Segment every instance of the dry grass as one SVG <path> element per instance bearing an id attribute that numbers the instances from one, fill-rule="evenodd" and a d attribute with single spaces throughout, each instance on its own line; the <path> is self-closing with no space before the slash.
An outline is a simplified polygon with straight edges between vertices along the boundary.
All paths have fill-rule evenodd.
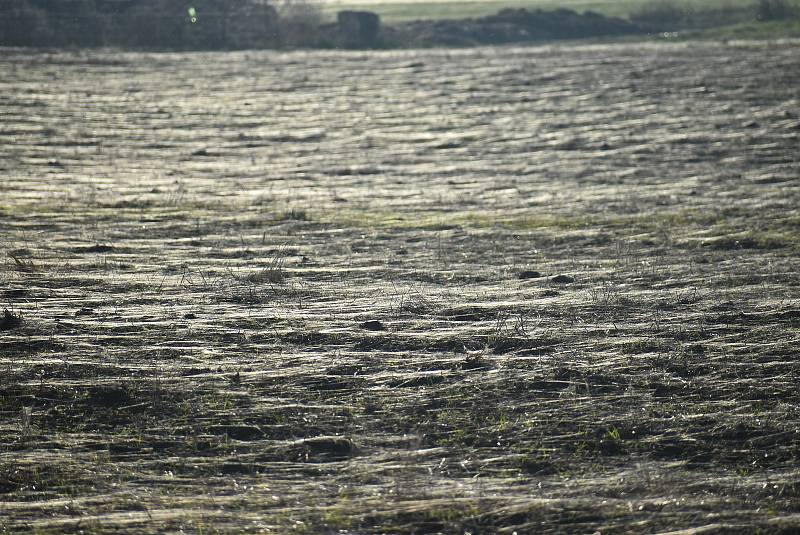
<path id="1" fill-rule="evenodd" d="M 800 68 L 796 43 L 727 45 L 706 44 L 512 48 L 362 54 L 333 52 L 194 54 L 59 53 L 7 51 L 0 58 L 1 298 L 24 322 L 0 333 L 0 533 L 86 532 L 458 533 L 655 532 L 689 528 L 724 533 L 793 533 L 799 525 L 797 346 L 800 341 L 798 144 Z"/>

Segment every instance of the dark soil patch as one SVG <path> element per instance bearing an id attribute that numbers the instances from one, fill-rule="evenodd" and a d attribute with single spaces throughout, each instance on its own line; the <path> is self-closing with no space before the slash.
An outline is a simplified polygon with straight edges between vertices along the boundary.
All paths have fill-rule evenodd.
<path id="1" fill-rule="evenodd" d="M 0 318 L 0 331 L 6 331 L 14 329 L 21 327 L 23 323 L 23 319 L 21 314 L 12 312 L 7 309 L 6 308 L 3 312 L 2 318 Z"/>

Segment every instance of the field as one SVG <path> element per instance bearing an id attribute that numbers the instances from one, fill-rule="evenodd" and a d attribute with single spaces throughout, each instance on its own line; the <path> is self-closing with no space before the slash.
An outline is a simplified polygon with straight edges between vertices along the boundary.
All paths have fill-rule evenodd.
<path id="1" fill-rule="evenodd" d="M 632 14 L 654 4 L 658 5 L 659 0 L 471 0 L 464 2 L 453 0 L 330 0 L 320 3 L 323 12 L 333 18 L 336 11 L 343 9 L 363 9 L 373 11 L 381 15 L 383 21 L 393 23 L 421 19 L 456 19 L 466 17 L 477 17 L 491 15 L 504 8 L 546 9 L 568 8 L 580 12 L 589 10 L 605 15 L 626 18 Z M 758 0 L 665 0 L 675 6 L 690 9 L 714 10 L 718 9 L 741 10 L 755 5 Z"/>
<path id="2" fill-rule="evenodd" d="M 381 52 L 122 53 L 3 50 L 0 63 L 0 533 L 658 533 L 796 533 L 800 528 L 800 150 L 800 49 L 797 41 L 774 42 L 622 44 Z"/>

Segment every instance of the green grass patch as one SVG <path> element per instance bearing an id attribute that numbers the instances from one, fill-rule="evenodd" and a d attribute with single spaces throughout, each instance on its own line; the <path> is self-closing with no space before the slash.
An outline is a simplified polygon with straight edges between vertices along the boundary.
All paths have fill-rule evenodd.
<path id="1" fill-rule="evenodd" d="M 696 31 L 679 32 L 678 38 L 685 40 L 703 39 L 724 41 L 729 40 L 748 40 L 800 38 L 800 19 L 772 21 L 754 21 Z"/>

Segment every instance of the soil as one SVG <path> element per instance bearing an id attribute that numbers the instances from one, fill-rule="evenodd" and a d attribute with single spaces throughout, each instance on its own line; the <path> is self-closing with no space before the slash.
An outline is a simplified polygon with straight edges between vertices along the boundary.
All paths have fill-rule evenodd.
<path id="1" fill-rule="evenodd" d="M 651 533 L 694 528 L 693 533 L 795 533 L 800 527 L 800 361 L 800 180 L 800 48 L 790 42 L 587 45 L 378 52 L 131 53 L 5 49 L 0 58 L 0 309 L 9 311 L 0 330 L 0 533 Z"/>

